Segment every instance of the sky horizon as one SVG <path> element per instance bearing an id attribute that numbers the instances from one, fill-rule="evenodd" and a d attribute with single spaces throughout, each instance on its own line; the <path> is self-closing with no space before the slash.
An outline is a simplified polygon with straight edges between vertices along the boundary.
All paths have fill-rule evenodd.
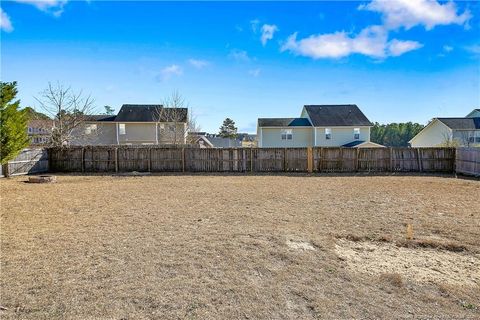
<path id="1" fill-rule="evenodd" d="M 103 112 L 103 105 L 110 105 L 117 113 L 122 104 L 157 104 L 177 89 L 187 100 L 203 131 L 216 133 L 225 117 L 233 118 L 240 132 L 255 133 L 257 117 L 298 117 L 304 104 L 357 104 L 370 121 L 384 123 L 412 121 L 425 124 L 433 117 L 462 117 L 475 108 L 480 108 L 480 2 L 442 2 L 422 0 L 323 2 L 143 2 L 113 1 L 19 0 L 1 2 L 1 81 L 17 81 L 22 107 L 38 107 L 35 97 L 52 82 L 62 84 L 91 95 L 95 100 L 98 112 Z"/>

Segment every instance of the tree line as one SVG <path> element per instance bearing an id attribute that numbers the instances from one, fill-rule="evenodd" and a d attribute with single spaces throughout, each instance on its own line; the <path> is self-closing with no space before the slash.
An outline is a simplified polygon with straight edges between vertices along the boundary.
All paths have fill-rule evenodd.
<path id="1" fill-rule="evenodd" d="M 370 136 L 371 141 L 376 143 L 390 147 L 409 147 L 409 141 L 425 127 L 423 125 L 416 123 L 409 122 L 405 123 L 400 123 L 380 124 L 376 122 L 371 129 Z"/>

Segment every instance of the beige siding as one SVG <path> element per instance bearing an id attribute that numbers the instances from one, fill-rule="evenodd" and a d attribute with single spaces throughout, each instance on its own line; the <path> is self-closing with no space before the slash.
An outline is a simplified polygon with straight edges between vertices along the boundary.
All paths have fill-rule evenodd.
<path id="1" fill-rule="evenodd" d="M 73 145 L 108 145 L 117 144 L 115 123 L 110 123 L 92 122 L 78 127 L 74 133 L 75 138 L 72 142 Z"/>
<path id="2" fill-rule="evenodd" d="M 454 130 L 453 133 L 453 139 L 455 139 L 460 146 L 476 147 L 480 146 L 480 130 Z"/>
<path id="3" fill-rule="evenodd" d="M 452 131 L 445 124 L 435 119 L 411 140 L 411 147 L 432 147 L 439 146 L 445 143 L 446 141 L 451 139 L 452 135 Z"/>
<path id="4" fill-rule="evenodd" d="M 285 128 L 259 128 L 259 140 L 260 144 L 259 147 L 305 147 L 312 146 L 312 128 L 287 127 Z M 282 130 L 285 129 L 292 130 L 292 140 L 282 140 L 281 138 Z"/>
<path id="5" fill-rule="evenodd" d="M 130 144 L 151 143 L 156 143 L 155 123 L 125 123 L 125 134 L 119 134 L 119 143 L 121 144 L 132 143 Z"/>
<path id="6" fill-rule="evenodd" d="M 322 146 L 329 147 L 327 146 L 337 147 L 355 141 L 354 136 L 354 128 L 360 128 L 360 136 L 358 140 L 363 141 L 370 141 L 370 127 L 330 127 L 331 131 L 331 139 L 326 139 L 325 128 L 323 127 L 317 127 L 315 133 L 316 131 L 316 135 L 315 144 L 317 146 Z"/>
<path id="7" fill-rule="evenodd" d="M 158 134 L 159 144 L 170 144 L 175 143 L 182 144 L 186 143 L 186 124 L 182 123 L 177 123 L 176 125 L 173 123 L 158 123 Z"/>

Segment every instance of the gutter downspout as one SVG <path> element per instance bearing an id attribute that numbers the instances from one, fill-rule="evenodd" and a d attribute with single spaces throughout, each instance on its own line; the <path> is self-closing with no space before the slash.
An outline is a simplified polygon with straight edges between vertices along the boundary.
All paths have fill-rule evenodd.
<path id="1" fill-rule="evenodd" d="M 116 135 L 117 145 L 119 145 L 119 131 L 118 133 L 119 128 L 119 124 L 117 122 L 116 125 Z"/>

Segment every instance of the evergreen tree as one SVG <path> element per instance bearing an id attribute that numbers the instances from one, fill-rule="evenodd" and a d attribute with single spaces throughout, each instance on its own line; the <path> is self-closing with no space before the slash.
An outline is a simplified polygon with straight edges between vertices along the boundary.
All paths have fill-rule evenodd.
<path id="1" fill-rule="evenodd" d="M 237 127 L 235 127 L 235 123 L 232 119 L 228 118 L 226 118 L 223 122 L 223 123 L 219 130 L 219 136 L 226 138 L 228 138 L 235 139 L 237 136 Z"/>
<path id="2" fill-rule="evenodd" d="M 0 82 L 0 163 L 3 165 L 17 156 L 21 150 L 29 145 L 29 138 L 27 133 L 28 111 L 19 109 L 20 100 L 14 101 L 17 95 L 16 82 L 6 83 L 8 82 Z M 4 173 L 8 176 L 8 171 Z"/>
<path id="3" fill-rule="evenodd" d="M 410 140 L 423 129 L 423 125 L 416 123 L 409 122 L 405 123 L 397 123 L 383 124 L 375 123 L 371 130 L 371 141 L 377 143 L 387 146 L 392 147 L 404 147 L 408 146 L 408 141 Z"/>
<path id="4" fill-rule="evenodd" d="M 113 115 L 115 110 L 113 107 L 106 105 L 104 107 L 105 111 L 104 114 L 109 115 Z"/>

